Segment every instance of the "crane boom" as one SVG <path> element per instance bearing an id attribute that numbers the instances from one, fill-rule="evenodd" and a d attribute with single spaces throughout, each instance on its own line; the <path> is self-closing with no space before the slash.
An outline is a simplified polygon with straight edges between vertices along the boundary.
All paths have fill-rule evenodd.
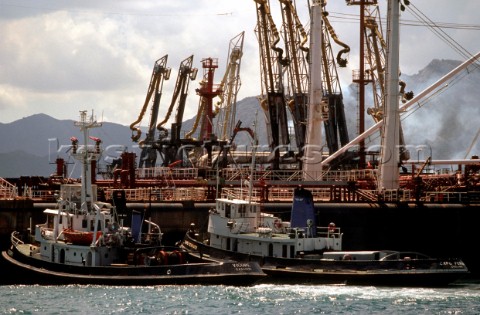
<path id="1" fill-rule="evenodd" d="M 139 143 L 142 150 L 139 162 L 139 167 L 155 167 L 157 155 L 155 147 L 155 127 L 158 115 L 160 101 L 162 94 L 163 84 L 164 80 L 169 80 L 171 69 L 166 67 L 168 55 L 167 55 L 157 60 L 154 65 L 146 98 L 138 119 L 129 126 L 132 131 L 132 140 L 137 143 L 141 136 L 141 131 L 138 125 L 142 119 L 153 96 L 153 102 L 148 130 L 145 139 L 140 141 Z"/>
<path id="2" fill-rule="evenodd" d="M 184 153 L 179 150 L 182 145 L 180 135 L 189 83 L 190 80 L 195 80 L 198 69 L 192 67 L 193 61 L 193 55 L 181 61 L 171 102 L 165 117 L 157 126 L 157 130 L 159 130 L 159 139 L 156 143 L 156 147 L 163 161 L 161 165 L 167 166 L 179 160 L 179 155 Z M 168 130 L 164 127 L 165 123 L 169 120 L 172 112 L 177 103 L 177 109 L 174 121 L 171 126 L 171 135 L 169 140 L 168 138 Z"/>
<path id="3" fill-rule="evenodd" d="M 168 80 L 170 75 L 171 69 L 166 67 L 168 55 L 166 55 L 156 61 L 154 65 L 148 90 L 146 98 L 140 113 L 137 120 L 130 125 L 130 129 L 132 130 L 132 141 L 136 142 L 140 139 L 141 135 L 141 131 L 138 126 L 143 118 L 146 111 L 153 95 L 154 95 L 151 118 L 149 126 L 149 132 L 147 136 L 151 138 L 154 134 L 154 130 L 158 114 L 158 109 L 160 100 L 162 93 L 163 84 L 164 80 Z M 134 131 L 137 134 L 133 134 Z"/>
<path id="4" fill-rule="evenodd" d="M 157 126 L 158 130 L 164 133 L 161 137 L 166 137 L 166 129 L 162 126 L 169 120 L 174 107 L 178 99 L 177 113 L 176 111 L 175 121 L 172 125 L 171 134 L 171 141 L 173 142 L 180 139 L 180 132 L 182 125 L 184 111 L 188 89 L 190 79 L 191 80 L 195 80 L 198 69 L 192 67 L 193 61 L 193 54 L 191 56 L 185 59 L 181 62 L 178 75 L 170 106 L 163 121 L 160 122 Z"/>
<path id="5" fill-rule="evenodd" d="M 218 115 L 219 117 L 217 121 L 215 133 L 219 140 L 228 140 L 233 130 L 233 124 L 235 121 L 237 95 L 240 85 L 240 78 L 239 74 L 241 58 L 243 54 L 243 45 L 244 31 L 230 41 L 229 50 L 229 55 L 226 69 L 222 80 L 220 84 L 216 85 L 215 96 L 218 96 L 219 100 L 215 105 L 215 109 L 212 114 L 212 118 Z M 202 87 L 196 91 L 201 95 L 199 105 L 195 121 L 191 131 L 186 134 L 186 138 L 191 138 L 200 124 L 204 124 L 206 107 L 207 105 L 206 98 L 202 95 L 207 95 L 212 93 L 201 92 L 206 88 Z M 207 79 L 202 81 L 201 85 L 206 85 Z M 200 138 L 204 138 L 201 134 Z"/>
<path id="6" fill-rule="evenodd" d="M 240 75 L 241 59 L 243 55 L 244 31 L 230 41 L 229 50 L 229 55 L 227 67 L 220 85 L 221 94 L 219 94 L 219 100 L 216 105 L 218 111 L 220 116 L 218 120 L 216 133 L 219 140 L 228 140 L 231 136 L 235 128 L 236 114 L 236 107 L 237 95 L 241 85 Z"/>
<path id="7" fill-rule="evenodd" d="M 328 110 L 325 114 L 324 121 L 326 143 L 330 154 L 334 153 L 342 146 L 348 143 L 349 139 L 343 101 L 343 96 L 337 69 L 337 64 L 341 67 L 347 66 L 347 59 L 341 57 L 350 50 L 349 46 L 342 42 L 338 37 L 328 18 L 328 12 L 325 10 L 326 6 L 326 0 L 321 0 L 323 28 L 322 29 L 322 52 L 323 94 L 324 102 L 328 104 Z M 334 56 L 330 38 L 336 43 L 344 48 L 337 53 L 336 59 Z"/>
<path id="8" fill-rule="evenodd" d="M 273 154 L 272 161 L 272 169 L 278 169 L 280 160 L 280 146 L 290 145 L 288 129 L 286 106 L 282 76 L 282 68 L 288 64 L 288 60 L 283 58 L 283 49 L 277 46 L 280 41 L 279 33 L 272 17 L 268 0 L 254 0 L 256 4 L 257 14 L 257 25 L 255 30 L 259 44 L 262 94 L 260 98 L 260 104 L 265 114 L 269 144 Z"/>
<path id="9" fill-rule="evenodd" d="M 284 40 L 286 49 L 286 57 L 289 61 L 287 69 L 288 84 L 287 103 L 293 119 L 296 143 L 299 150 L 299 156 L 302 156 L 303 148 L 305 144 L 306 130 L 309 79 L 308 78 L 308 58 L 309 48 L 306 46 L 308 41 L 308 36 L 298 16 L 296 8 L 291 0 L 279 0 L 282 5 L 282 17 L 283 23 L 282 27 Z"/>

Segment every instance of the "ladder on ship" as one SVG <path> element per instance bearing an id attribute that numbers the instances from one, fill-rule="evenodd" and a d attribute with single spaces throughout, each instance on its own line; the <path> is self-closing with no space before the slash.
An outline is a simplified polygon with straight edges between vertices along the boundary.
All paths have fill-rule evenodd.
<path id="1" fill-rule="evenodd" d="M 161 171 L 161 177 L 164 182 L 165 182 L 166 186 L 166 188 L 175 188 L 175 182 L 173 174 L 173 171 L 171 167 L 163 167 Z"/>
<path id="2" fill-rule="evenodd" d="M 16 197 L 17 197 L 18 192 L 17 191 L 17 187 L 10 183 L 6 180 L 0 177 L 0 199 L 13 199 Z"/>
<path id="3" fill-rule="evenodd" d="M 358 189 L 356 192 L 358 195 L 366 201 L 374 202 L 378 200 L 378 197 L 370 191 L 361 189 Z"/>

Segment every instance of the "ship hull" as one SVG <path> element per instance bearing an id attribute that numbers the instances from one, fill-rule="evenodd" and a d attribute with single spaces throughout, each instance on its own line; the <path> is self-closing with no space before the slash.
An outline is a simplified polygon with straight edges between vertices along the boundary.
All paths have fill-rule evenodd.
<path id="1" fill-rule="evenodd" d="M 193 262 L 185 264 L 153 266 L 127 265 L 117 265 L 94 267 L 68 265 L 50 262 L 30 257 L 13 245 L 10 249 L 2 252 L 2 258 L 12 267 L 8 270 L 19 276 L 15 279 L 15 283 L 56 285 L 57 284 L 90 284 L 113 285 L 161 285 L 184 284 L 200 284 L 205 285 L 214 284 L 237 285 L 252 285 L 266 276 L 256 263 L 239 263 L 199 260 L 192 256 L 186 257 Z"/>
<path id="2" fill-rule="evenodd" d="M 336 260 L 314 260 L 295 258 L 288 259 L 273 257 L 267 257 L 218 249 L 205 244 L 195 239 L 191 234 L 187 233 L 182 244 L 183 248 L 199 257 L 210 257 L 227 261 L 250 262 L 257 262 L 268 276 L 263 282 L 305 284 L 336 284 L 359 285 L 436 287 L 447 286 L 464 277 L 470 273 L 462 262 L 457 259 L 438 259 L 434 258 L 413 260 L 405 260 L 401 259 L 388 261 L 368 260 L 363 261 L 347 260 L 340 261 Z"/>

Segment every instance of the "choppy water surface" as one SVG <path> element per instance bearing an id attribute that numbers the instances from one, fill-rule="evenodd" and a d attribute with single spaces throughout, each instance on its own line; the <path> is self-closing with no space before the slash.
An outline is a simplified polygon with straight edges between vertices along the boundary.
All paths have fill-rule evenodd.
<path id="1" fill-rule="evenodd" d="M 0 312 L 4 314 L 186 314 L 361 314 L 480 314 L 480 284 L 471 284 L 440 289 L 424 288 L 393 288 L 342 286 L 271 285 L 262 284 L 250 287 L 210 286 L 159 286 L 137 287 L 87 286 L 0 286 Z"/>

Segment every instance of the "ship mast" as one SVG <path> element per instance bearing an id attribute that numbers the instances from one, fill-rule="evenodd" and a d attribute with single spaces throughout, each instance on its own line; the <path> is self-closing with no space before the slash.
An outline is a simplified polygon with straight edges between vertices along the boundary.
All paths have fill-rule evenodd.
<path id="1" fill-rule="evenodd" d="M 74 125 L 80 128 L 80 131 L 83 132 L 83 139 L 84 143 L 83 150 L 78 150 L 74 149 L 72 155 L 76 159 L 83 163 L 81 183 L 82 184 L 81 195 L 81 209 L 88 213 L 93 202 L 95 202 L 92 187 L 92 179 L 91 164 L 93 161 L 97 161 L 101 154 L 100 147 L 99 147 L 101 140 L 96 138 L 92 138 L 96 143 L 95 149 L 89 151 L 87 143 L 89 136 L 89 129 L 99 127 L 103 124 L 97 122 L 92 115 L 88 120 L 87 117 L 87 111 L 80 111 L 80 121 L 75 122 Z"/>
<path id="2" fill-rule="evenodd" d="M 400 135 L 399 99 L 400 95 L 398 87 L 399 83 L 399 28 L 400 2 L 397 0 L 388 0 L 387 31 L 387 59 L 386 82 L 385 109 L 384 125 L 382 135 L 380 169 L 378 190 L 390 189 L 399 189 L 399 153 Z"/>
<path id="3" fill-rule="evenodd" d="M 322 80 L 322 71 L 321 67 L 322 63 L 322 6 L 320 0 L 317 0 L 312 3 L 311 18 L 312 23 L 311 27 L 310 46 L 310 90 L 308 110 L 308 115 L 306 141 L 304 163 L 303 169 L 304 179 L 309 180 L 313 179 L 322 180 L 322 167 L 321 163 L 322 157 L 322 134 L 320 126 L 322 126 L 325 117 L 328 113 L 328 104 L 322 101 L 323 97 Z"/>

